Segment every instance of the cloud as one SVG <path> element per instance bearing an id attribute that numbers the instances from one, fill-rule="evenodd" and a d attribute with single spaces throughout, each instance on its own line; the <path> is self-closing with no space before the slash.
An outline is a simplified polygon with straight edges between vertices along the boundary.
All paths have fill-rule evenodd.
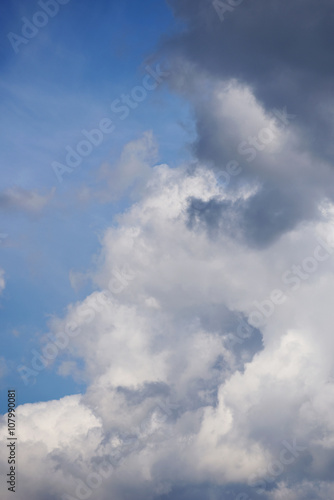
<path id="1" fill-rule="evenodd" d="M 125 145 L 117 162 L 112 165 L 107 162 L 103 163 L 96 173 L 92 188 L 83 187 L 79 194 L 79 199 L 86 201 L 90 199 L 95 199 L 100 203 L 109 203 L 120 199 L 126 195 L 130 195 L 132 199 L 137 198 L 145 186 L 151 173 L 151 168 L 155 164 L 158 157 L 158 147 L 153 135 L 152 131 L 145 131 L 141 137 L 130 142 Z"/>
<path id="2" fill-rule="evenodd" d="M 107 203 L 130 191 L 136 201 L 115 219 L 104 234 L 94 272 L 89 273 L 96 290 L 81 301 L 69 305 L 65 317 L 53 317 L 49 324 L 51 336 L 41 338 L 40 352 L 45 354 L 51 341 L 58 357 L 53 361 L 58 374 L 86 382 L 87 392 L 54 401 L 21 406 L 17 411 L 20 424 L 20 479 L 25 488 L 17 491 L 17 499 L 89 498 L 104 499 L 213 498 L 286 500 L 312 499 L 324 500 L 332 496 L 332 466 L 334 458 L 334 381 L 332 311 L 334 260 L 334 210 L 332 154 L 332 18 L 330 0 L 244 2 L 227 12 L 222 23 L 210 0 L 168 0 L 185 28 L 163 44 L 170 61 L 170 88 L 191 102 L 197 134 L 193 147 L 194 163 L 176 168 L 157 164 L 157 146 L 151 132 L 125 146 L 117 167 L 102 165 L 95 185 L 81 194 Z M 45 205 L 37 196 L 13 190 L 2 203 L 34 212 Z M 73 288 L 80 285 L 81 275 L 69 274 Z M 5 438 L 7 421 L 3 416 L 0 431 Z"/>
<path id="3" fill-rule="evenodd" d="M 267 112 L 255 98 L 250 88 L 232 80 L 227 87 L 222 83 L 216 83 L 207 99 L 198 98 L 193 101 L 196 112 L 198 137 L 193 150 L 202 165 L 213 166 L 221 175 L 221 181 L 228 190 L 232 191 L 241 186 L 249 190 L 250 196 L 237 202 L 231 201 L 227 204 L 203 205 L 202 210 L 197 210 L 199 217 L 206 221 L 209 227 L 219 229 L 220 225 L 231 225 L 236 233 L 241 232 L 247 244 L 261 246 L 271 244 L 273 240 L 302 221 L 319 217 L 318 206 L 324 195 L 333 200 L 332 182 L 333 172 L 329 162 L 315 158 L 311 151 L 301 154 L 303 139 L 300 130 L 294 126 L 294 118 L 285 107 Z M 236 176 L 227 175 L 231 164 L 235 165 Z M 304 180 L 300 187 L 291 182 L 291 178 Z M 190 217 L 194 214 L 190 210 Z"/>
<path id="4" fill-rule="evenodd" d="M 80 396 L 70 396 L 57 401 L 49 401 L 45 403 L 28 404 L 18 407 L 17 411 L 20 419 L 20 462 L 17 466 L 17 470 L 25 484 L 25 493 L 18 487 L 16 491 L 17 498 L 52 498 L 59 497 L 69 489 L 71 485 L 69 478 L 70 472 L 78 469 L 80 461 L 85 459 L 93 450 L 97 443 L 100 436 L 100 423 L 87 408 L 80 404 Z M 60 472 L 59 463 L 68 463 L 69 470 L 64 474 Z M 3 427 L 2 437 L 4 440 L 6 435 Z M 7 492 L 8 496 L 12 492 Z"/>
<path id="5" fill-rule="evenodd" d="M 321 481 L 314 483 L 308 481 L 304 481 L 298 485 L 291 488 L 286 484 L 280 484 L 278 489 L 271 493 L 270 498 L 272 500 L 311 500 L 314 498 L 321 500 L 325 500 L 333 495 L 333 485 Z"/>
<path id="6" fill-rule="evenodd" d="M 230 13 L 225 16 L 225 22 L 221 22 L 211 0 L 168 0 L 177 17 L 182 18 L 186 25 L 186 29 L 169 42 L 170 51 L 194 64 L 200 73 L 204 72 L 220 80 L 228 80 L 233 78 L 252 87 L 256 96 L 266 108 L 279 107 L 284 104 L 290 109 L 294 109 L 302 126 L 308 128 L 312 135 L 314 147 L 316 138 L 321 140 L 321 145 L 328 148 L 328 134 L 332 127 L 329 116 L 320 103 L 332 101 L 330 89 L 333 76 L 333 55 L 330 49 L 330 42 L 333 37 L 331 11 L 331 4 L 330 0 L 298 2 L 291 3 L 287 0 L 270 0 L 264 4 L 259 0 L 255 0 L 250 4 L 244 1 Z M 309 95 L 305 101 L 304 95 Z M 326 138 L 322 135 L 326 131 Z"/>
<path id="7" fill-rule="evenodd" d="M 73 271 L 75 270 L 70 270 L 69 275 L 69 279 L 71 286 L 75 292 L 78 292 L 86 283 L 89 278 L 89 276 L 84 273 Z"/>
<path id="8" fill-rule="evenodd" d="M 4 275 L 5 274 L 3 269 L 0 269 L 0 294 L 4 289 L 6 284 L 5 280 Z"/>
<path id="9" fill-rule="evenodd" d="M 70 342 L 58 373 L 65 376 L 82 377 L 88 385 L 85 395 L 19 407 L 20 431 L 20 477 L 27 487 L 17 493 L 18 498 L 56 498 L 66 494 L 78 499 L 84 490 L 89 498 L 159 498 L 185 486 L 200 488 L 207 484 L 228 490 L 245 492 L 256 499 L 259 483 L 266 488 L 265 498 L 276 500 L 284 494 L 296 499 L 310 481 L 309 491 L 317 491 L 317 484 L 322 483 L 322 492 L 329 492 L 333 457 L 334 429 L 332 421 L 334 395 L 331 324 L 334 264 L 331 247 L 322 251 L 318 266 L 298 281 L 294 273 L 284 280 L 282 276 L 297 264 L 307 262 L 322 238 L 325 243 L 334 236 L 333 224 L 330 219 L 286 232 L 269 247 L 250 248 L 222 228 L 213 238 L 204 227 L 189 228 L 189 204 L 193 198 L 209 205 L 214 199 L 223 204 L 233 199 L 246 200 L 249 193 L 242 186 L 232 193 L 226 191 L 212 169 L 200 168 L 190 174 L 186 167 L 173 168 L 162 165 L 155 167 L 140 200 L 118 218 L 118 224 L 105 232 L 93 279 L 98 290 L 79 302 L 69 306 L 66 317 L 51 319 L 50 330 L 59 342 L 66 331 Z M 115 269 L 127 270 L 120 276 L 132 276 L 122 288 L 108 288 L 115 278 Z M 250 333 L 240 344 L 228 341 L 240 330 L 241 317 Z M 285 302 L 268 307 L 268 299 L 277 288 L 285 295 Z M 249 328 L 259 307 L 263 312 L 263 322 L 256 328 Z"/>
<path id="10" fill-rule="evenodd" d="M 35 215 L 41 213 L 52 198 L 54 194 L 54 188 L 48 195 L 41 195 L 36 191 L 23 189 L 16 186 L 0 192 L 0 210 L 5 211 L 20 211 L 31 215 Z"/>
<path id="11" fill-rule="evenodd" d="M 226 187 L 232 190 L 236 183 L 258 187 L 254 195 L 241 206 L 234 206 L 233 211 L 249 245 L 263 246 L 269 244 L 303 220 L 318 218 L 317 206 L 325 195 L 333 201 L 332 135 L 333 126 L 329 111 L 333 105 L 333 98 L 329 89 L 333 78 L 330 68 L 333 56 L 328 43 L 332 36 L 330 9 L 332 5 L 327 1 L 316 3 L 311 0 L 304 3 L 272 0 L 263 5 L 262 1 L 244 2 L 227 12 L 224 22 L 220 21 L 211 1 L 169 0 L 176 14 L 184 21 L 185 29 L 165 43 L 164 50 L 168 52 L 171 69 L 170 88 L 191 102 L 196 123 L 197 137 L 193 145 L 193 153 L 200 163 L 223 173 L 229 161 L 237 161 L 243 172 Z M 210 225 L 215 221 L 217 227 L 226 221 L 226 206 L 217 208 L 210 218 Z"/>

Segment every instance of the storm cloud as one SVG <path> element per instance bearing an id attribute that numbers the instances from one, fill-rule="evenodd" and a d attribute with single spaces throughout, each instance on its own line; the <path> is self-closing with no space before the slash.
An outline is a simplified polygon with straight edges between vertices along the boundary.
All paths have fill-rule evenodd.
<path id="1" fill-rule="evenodd" d="M 193 153 L 200 163 L 215 167 L 218 173 L 224 171 L 229 161 L 236 161 L 242 166 L 242 174 L 226 187 L 230 189 L 241 183 L 259 187 L 244 207 L 235 206 L 236 217 L 245 228 L 250 246 L 270 244 L 273 240 L 302 221 L 320 217 L 317 207 L 324 196 L 333 199 L 332 137 L 333 131 L 332 109 L 333 105 L 333 18 L 331 1 L 267 1 L 237 2 L 237 6 L 226 9 L 227 2 L 169 0 L 169 4 L 187 26 L 182 32 L 165 44 L 174 76 L 171 87 L 191 102 L 196 123 L 197 138 L 193 144 Z"/>

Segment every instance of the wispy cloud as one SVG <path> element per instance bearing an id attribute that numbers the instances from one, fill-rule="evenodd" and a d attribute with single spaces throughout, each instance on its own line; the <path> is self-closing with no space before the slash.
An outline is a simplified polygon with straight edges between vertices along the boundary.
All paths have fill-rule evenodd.
<path id="1" fill-rule="evenodd" d="M 41 213 L 50 202 L 54 196 L 55 190 L 53 189 L 47 194 L 43 195 L 35 190 L 28 190 L 15 186 L 15 187 L 4 190 L 0 193 L 0 210 L 6 212 L 13 211 L 17 211 L 29 214 L 30 215 L 36 215 Z"/>

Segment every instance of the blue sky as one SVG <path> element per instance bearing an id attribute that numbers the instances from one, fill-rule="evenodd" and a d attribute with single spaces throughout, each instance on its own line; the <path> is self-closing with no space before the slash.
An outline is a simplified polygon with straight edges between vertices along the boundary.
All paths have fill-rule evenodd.
<path id="1" fill-rule="evenodd" d="M 2 190 L 17 186 L 22 189 L 38 191 L 47 197 L 52 192 L 52 201 L 43 213 L 31 213 L 14 208 L 0 215 L 1 232 L 8 235 L 1 245 L 1 264 L 6 270 L 6 289 L 1 299 L 1 328 L 3 339 L 3 355 L 8 361 L 8 374 L 2 382 L 4 388 L 13 383 L 19 390 L 21 403 L 50 399 L 81 391 L 84 386 L 54 374 L 54 369 L 42 374 L 34 386 L 25 387 L 16 369 L 17 364 L 31 357 L 30 348 L 38 347 L 38 337 L 47 331 L 47 324 L 49 315 L 62 314 L 69 303 L 80 299 L 89 288 L 75 292 L 70 285 L 69 270 L 84 271 L 90 267 L 93 257 L 99 250 L 99 237 L 117 212 L 129 203 L 124 199 L 102 205 L 93 201 L 77 205 L 73 198 L 76 188 L 90 183 L 96 167 L 106 161 L 115 162 L 127 142 L 152 128 L 159 141 L 161 160 L 172 164 L 189 155 L 182 139 L 188 135 L 175 121 L 176 115 L 180 122 L 187 121 L 188 112 L 186 104 L 168 94 L 162 87 L 137 106 L 123 123 L 110 108 L 111 102 L 140 83 L 145 73 L 144 66 L 160 41 L 161 33 L 176 29 L 170 9 L 162 2 L 146 2 L 144 7 L 134 0 L 124 2 L 96 1 L 93 12 L 88 2 L 77 3 L 73 1 L 60 7 L 58 14 L 27 43 L 18 45 L 16 54 L 8 38 L 4 35 L 1 51 L 2 172 L 0 186 Z M 81 138 L 81 129 L 94 129 L 103 118 L 114 119 L 118 128 L 70 175 L 65 174 L 63 184 L 59 183 L 51 165 L 53 161 L 64 161 L 67 145 L 75 147 Z M 1 31 L 5 34 L 11 32 L 21 35 L 24 17 L 31 19 L 39 7 L 36 2 L 8 2 L 2 2 Z"/>

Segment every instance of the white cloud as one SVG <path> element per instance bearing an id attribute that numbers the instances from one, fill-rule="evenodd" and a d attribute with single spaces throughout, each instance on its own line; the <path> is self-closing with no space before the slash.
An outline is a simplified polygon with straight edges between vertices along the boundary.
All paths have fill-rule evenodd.
<path id="1" fill-rule="evenodd" d="M 188 223 L 189 198 L 195 197 L 206 202 L 216 199 L 224 202 L 229 196 L 210 170 L 199 169 L 190 176 L 185 168 L 171 169 L 164 165 L 155 167 L 142 199 L 118 219 L 118 225 L 106 230 L 94 280 L 102 291 L 115 279 L 115 269 L 122 270 L 125 283 L 117 293 L 94 292 L 82 302 L 70 306 L 66 319 L 54 319 L 49 326 L 54 334 L 65 331 L 69 324 L 77 328 L 69 343 L 74 361 L 62 362 L 59 374 L 85 377 L 89 384 L 85 396 L 20 407 L 20 449 L 21 473 L 29 483 L 23 498 L 32 498 L 47 489 L 54 494 L 70 493 L 77 487 L 74 478 L 83 480 L 105 457 L 117 454 L 122 458 L 109 478 L 105 478 L 93 495 L 97 500 L 112 496 L 117 499 L 136 490 L 136 498 L 148 498 L 185 482 L 199 484 L 209 481 L 223 486 L 236 481 L 249 486 L 252 479 L 266 477 L 268 465 L 280 456 L 283 440 L 306 447 L 291 466 L 298 478 L 305 479 L 309 475 L 320 480 L 323 468 L 329 466 L 334 433 L 332 421 L 334 383 L 329 379 L 333 375 L 331 317 L 333 257 L 319 263 L 316 270 L 294 290 L 282 282 L 282 274 L 314 253 L 318 235 L 334 233 L 330 221 L 311 224 L 286 233 L 268 248 L 251 249 L 222 230 L 212 237 L 204 226 L 193 230 Z M 241 354 L 228 347 L 227 336 L 238 328 L 237 313 L 249 317 L 254 308 L 254 301 L 264 302 L 274 289 L 281 289 L 287 296 L 285 303 L 277 306 L 261 328 L 264 350 L 254 346 L 255 329 L 248 342 L 241 345 Z M 75 359 L 84 360 L 84 370 L 79 373 Z M 247 194 L 241 189 L 232 195 L 241 199 Z M 305 465 L 304 457 L 313 457 L 312 465 Z"/>

